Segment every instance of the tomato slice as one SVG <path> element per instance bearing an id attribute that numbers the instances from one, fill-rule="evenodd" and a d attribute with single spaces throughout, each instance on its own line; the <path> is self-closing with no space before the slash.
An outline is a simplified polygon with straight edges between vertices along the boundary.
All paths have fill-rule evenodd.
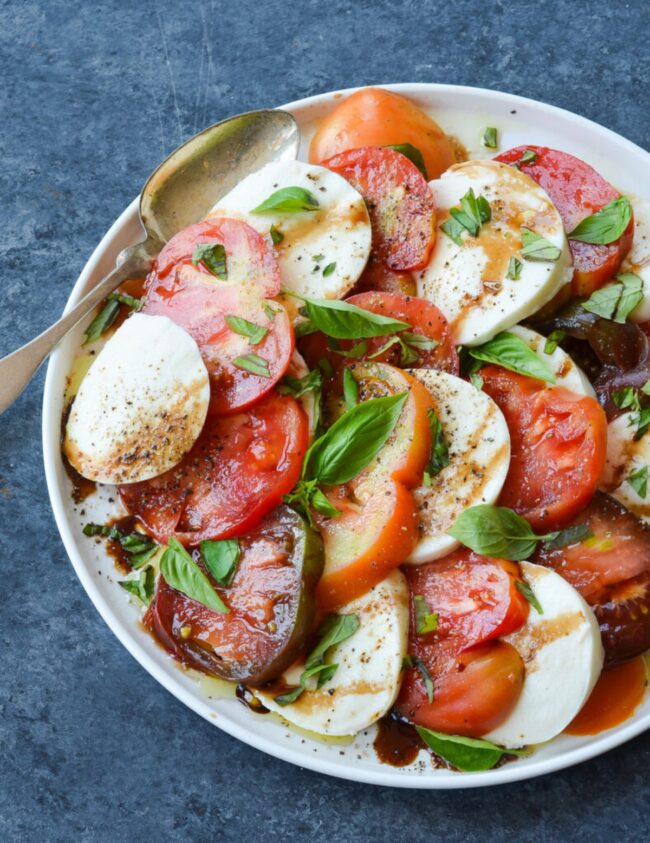
<path id="1" fill-rule="evenodd" d="M 593 168 L 581 160 L 567 153 L 541 146 L 519 146 L 498 156 L 496 160 L 509 164 L 517 163 L 521 171 L 528 175 L 547 192 L 560 213 L 566 231 L 571 232 L 581 221 L 621 195 Z M 632 244 L 634 227 L 633 218 L 622 236 L 613 243 L 605 245 L 588 244 L 577 241 L 569 241 L 574 263 L 573 290 L 575 296 L 587 296 L 603 285 L 615 275 Z M 536 154 L 535 160 L 527 163 L 518 163 L 528 149 Z"/>
<path id="2" fill-rule="evenodd" d="M 353 289 L 354 294 L 369 292 L 401 293 L 407 296 L 415 296 L 417 292 L 415 280 L 411 273 L 392 270 L 375 256 L 371 256 L 363 272 Z"/>
<path id="3" fill-rule="evenodd" d="M 213 540 L 242 534 L 251 529 L 292 489 L 299 477 L 303 457 L 308 445 L 308 421 L 303 411 L 293 398 L 272 393 L 247 411 L 231 416 L 209 417 L 199 438 L 187 456 L 174 468 L 160 476 L 144 482 L 118 487 L 124 506 L 161 542 L 166 543 L 172 534 L 184 544 L 193 546 L 204 540 Z"/>
<path id="4" fill-rule="evenodd" d="M 390 269 L 399 271 L 422 269 L 428 262 L 435 240 L 435 203 L 432 192 L 423 176 L 414 164 L 403 155 L 391 149 L 367 146 L 342 153 L 322 162 L 324 166 L 343 176 L 364 198 L 368 206 L 373 232 L 373 251 Z"/>
<path id="5" fill-rule="evenodd" d="M 537 381 L 495 366 L 481 368 L 485 391 L 497 404 L 505 416 L 511 439 L 511 464 L 499 501 L 500 505 L 512 508 L 530 522 L 534 529 L 548 531 L 566 526 L 587 504 L 595 492 L 605 463 L 606 451 L 607 425 L 605 414 L 595 399 L 587 396 L 579 396 L 561 387 L 547 387 Z"/>
<path id="6" fill-rule="evenodd" d="M 593 608 L 600 625 L 607 661 L 619 662 L 650 649 L 650 527 L 614 499 L 599 492 L 594 497 L 586 509 L 575 519 L 575 523 L 587 524 L 594 535 L 584 541 L 551 551 L 541 547 L 536 554 L 534 561 L 552 568 L 558 572 L 576 588 Z"/>
<path id="7" fill-rule="evenodd" d="M 455 150 L 452 142 L 432 119 L 412 102 L 399 94 L 382 89 L 373 87 L 360 90 L 342 100 L 333 111 L 322 120 L 311 142 L 309 156 L 311 163 L 319 163 L 335 154 L 365 146 L 383 146 L 409 143 L 422 152 L 429 179 L 436 178 L 456 161 Z"/>
<path id="8" fill-rule="evenodd" d="M 417 655 L 426 656 L 426 648 L 445 638 L 453 639 L 461 650 L 513 632 L 526 622 L 530 605 L 515 585 L 520 578 L 518 566 L 514 563 L 484 557 L 464 548 L 451 554 L 442 561 L 409 568 L 406 572 L 411 594 L 421 596 L 431 612 L 438 614 L 438 628 L 435 633 L 420 637 L 415 632 Z M 411 629 L 417 630 L 414 604 L 412 599 Z"/>
<path id="9" fill-rule="evenodd" d="M 209 412 L 213 415 L 233 413 L 249 406 L 269 392 L 284 374 L 290 362 L 294 347 L 294 337 L 289 317 L 285 309 L 278 302 L 268 303 L 255 293 L 251 294 L 247 285 L 225 283 L 185 263 L 179 263 L 162 280 L 157 276 L 151 278 L 143 310 L 147 314 L 167 316 L 186 330 L 197 342 L 210 376 L 211 398 Z M 247 336 L 236 333 L 226 321 L 228 317 L 241 317 L 266 331 L 264 338 L 253 346 Z M 252 353 L 261 359 L 269 372 L 259 373 L 244 368 L 240 358 L 248 358 Z"/>

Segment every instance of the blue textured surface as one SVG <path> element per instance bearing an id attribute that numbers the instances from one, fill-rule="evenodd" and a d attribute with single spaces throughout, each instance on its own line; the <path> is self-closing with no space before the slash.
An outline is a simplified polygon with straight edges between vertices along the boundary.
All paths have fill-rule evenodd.
<path id="1" fill-rule="evenodd" d="M 417 2 L 220 0 L 71 3 L 60 0 L 0 0 L 0 266 L 2 274 L 0 354 L 26 341 L 60 314 L 72 285 L 96 243 L 162 157 L 198 129 L 229 114 L 355 84 L 395 81 L 439 81 L 482 86 L 528 95 L 584 114 L 648 148 L 650 6 L 647 1 L 570 3 L 559 0 L 535 2 Z M 480 791 L 444 793 L 377 789 L 330 779 L 276 761 L 228 737 L 185 708 L 151 679 L 121 647 L 90 604 L 68 563 L 50 511 L 43 474 L 40 441 L 42 373 L 0 422 L 0 545 L 3 549 L 0 621 L 0 839 L 10 841 L 277 840 L 569 840 L 641 839 L 648 826 L 650 733 L 588 764 L 528 783 Z"/>

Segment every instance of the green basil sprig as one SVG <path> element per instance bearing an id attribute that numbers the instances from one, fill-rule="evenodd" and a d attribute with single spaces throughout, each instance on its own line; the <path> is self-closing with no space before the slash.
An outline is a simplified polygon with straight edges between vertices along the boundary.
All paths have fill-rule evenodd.
<path id="1" fill-rule="evenodd" d="M 210 244 L 200 244 L 196 246 L 192 256 L 192 263 L 196 266 L 201 261 L 211 274 L 221 280 L 227 280 L 227 268 L 225 247 L 222 244 L 216 243 Z"/>
<path id="2" fill-rule="evenodd" d="M 561 249 L 555 246 L 549 241 L 540 235 L 527 228 L 521 227 L 521 234 L 522 248 L 520 252 L 521 256 L 529 261 L 543 261 L 556 262 L 562 253 Z"/>
<path id="3" fill-rule="evenodd" d="M 417 148 L 409 143 L 403 143 L 401 144 L 387 145 L 388 148 L 400 153 L 410 160 L 420 171 L 424 177 L 424 178 L 428 180 L 428 176 L 422 152 Z"/>
<path id="4" fill-rule="evenodd" d="M 503 755 L 516 755 L 520 756 L 530 754 L 525 750 L 517 750 L 501 747 L 485 740 L 454 735 L 448 735 L 421 727 L 416 726 L 417 732 L 428 747 L 437 755 L 444 759 L 453 767 L 463 772 L 476 772 L 491 769 L 500 761 Z"/>
<path id="5" fill-rule="evenodd" d="M 254 214 L 285 213 L 313 212 L 319 209 L 320 205 L 315 196 L 309 191 L 304 188 L 296 186 L 289 186 L 278 190 L 273 193 L 259 205 L 249 212 Z"/>
<path id="6" fill-rule="evenodd" d="M 126 591 L 133 595 L 147 607 L 150 603 L 154 592 L 155 584 L 155 572 L 153 566 L 148 566 L 140 571 L 137 579 L 131 579 L 119 581 L 119 585 Z"/>
<path id="7" fill-rule="evenodd" d="M 183 546 L 175 538 L 171 538 L 161 560 L 160 570 L 163 577 L 170 586 L 195 601 L 219 613 L 226 613 L 230 612 L 213 587 L 210 581 Z"/>
<path id="8" fill-rule="evenodd" d="M 612 320 L 620 324 L 624 323 L 629 315 L 637 306 L 643 298 L 643 281 L 636 273 L 626 272 L 616 276 L 616 283 L 608 285 L 594 292 L 589 299 L 581 303 L 582 308 L 603 318 Z"/>
<path id="9" fill-rule="evenodd" d="M 509 508 L 485 504 L 481 504 L 467 509 L 460 514 L 447 533 L 475 552 L 483 555 L 515 561 L 525 560 L 532 555 L 540 542 L 547 543 L 547 549 L 554 549 L 581 541 L 593 534 L 587 525 L 579 525 L 539 536 L 534 533 L 528 521 Z"/>
<path id="10" fill-rule="evenodd" d="M 628 198 L 623 196 L 610 202 L 594 214 L 584 219 L 567 235 L 570 239 L 592 244 L 608 244 L 618 240 L 629 224 L 632 214 L 631 206 Z"/>
<path id="11" fill-rule="evenodd" d="M 525 341 L 516 335 L 505 331 L 499 333 L 491 340 L 479 346 L 465 348 L 467 353 L 475 360 L 495 364 L 514 372 L 550 383 L 555 383 L 556 379 L 549 365 L 531 349 Z"/>
<path id="12" fill-rule="evenodd" d="M 226 587 L 230 585 L 241 555 L 239 543 L 236 539 L 225 539 L 223 540 L 207 540 L 200 542 L 199 546 L 201 557 L 206 567 L 211 574 L 222 586 Z"/>
<path id="13" fill-rule="evenodd" d="M 371 312 L 342 300 L 332 299 L 312 299 L 292 294 L 304 302 L 304 308 L 309 321 L 310 329 L 318 330 L 330 337 L 337 339 L 361 339 L 387 335 L 410 328 L 410 324 Z"/>

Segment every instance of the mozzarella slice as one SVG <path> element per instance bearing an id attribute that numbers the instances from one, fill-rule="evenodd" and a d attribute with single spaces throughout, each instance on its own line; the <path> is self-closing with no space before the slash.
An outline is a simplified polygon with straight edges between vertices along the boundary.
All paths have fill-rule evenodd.
<path id="1" fill-rule="evenodd" d="M 571 256 L 560 215 L 545 191 L 530 178 L 513 167 L 494 161 L 470 161 L 452 166 L 440 179 L 430 182 L 438 210 L 438 230 L 435 248 L 430 263 L 417 277 L 418 294 L 437 305 L 449 321 L 456 343 L 466 345 L 478 345 L 534 313 L 554 296 L 571 278 Z M 471 188 L 490 203 L 491 221 L 483 224 L 476 239 L 464 231 L 460 247 L 439 227 L 450 218 L 449 209 L 460 205 L 460 200 Z M 526 227 L 543 237 L 562 252 L 555 262 L 526 260 L 521 258 L 521 227 Z M 522 260 L 520 277 L 516 280 L 507 277 L 511 257 Z"/>
<path id="2" fill-rule="evenodd" d="M 510 436 L 504 417 L 495 402 L 486 394 L 465 381 L 444 372 L 430 369 L 420 369 L 410 371 L 430 391 L 441 424 L 450 459 L 449 465 L 431 479 L 431 485 L 413 490 L 420 517 L 420 540 L 407 562 L 411 564 L 420 564 L 443 557 L 460 544 L 446 533 L 461 512 L 474 505 L 496 502 L 508 472 L 510 457 Z"/>
<path id="3" fill-rule="evenodd" d="M 595 391 L 584 372 L 574 362 L 571 357 L 558 346 L 551 354 L 547 354 L 544 350 L 547 338 L 536 332 L 527 328 L 517 325 L 507 330 L 519 337 L 548 365 L 555 377 L 557 386 L 562 386 L 579 395 L 587 395 L 591 397 L 596 397 Z"/>
<path id="4" fill-rule="evenodd" d="M 176 465 L 191 448 L 200 433 L 206 418 L 210 395 L 208 374 L 195 341 L 181 328 L 166 317 L 136 314 L 129 317 L 106 343 L 80 385 L 67 422 L 63 450 L 68 460 L 80 474 L 97 482 L 111 484 L 133 483 L 159 475 Z"/>
<path id="5" fill-rule="evenodd" d="M 393 705 L 400 687 L 402 663 L 407 651 L 409 615 L 409 596 L 407 583 L 402 573 L 396 570 L 368 593 L 339 609 L 340 614 L 356 614 L 360 622 L 358 630 L 348 639 L 337 646 L 328 660 L 339 665 L 336 672 L 319 690 L 307 690 L 292 704 L 280 706 L 268 691 L 256 688 L 255 693 L 265 706 L 300 728 L 321 734 L 335 736 L 352 735 L 369 726 L 383 716 Z M 282 676 L 288 686 L 297 686 L 305 663 L 297 663 Z"/>
<path id="6" fill-rule="evenodd" d="M 322 298 L 342 298 L 353 286 L 365 267 L 371 248 L 371 229 L 369 216 L 363 198 L 345 179 L 325 168 L 299 161 L 277 161 L 248 176 L 219 201 L 211 214 L 241 217 L 262 235 L 268 235 L 272 224 L 284 237 L 275 247 L 283 278 L 283 286 L 290 291 L 307 297 Z M 299 187 L 308 190 L 319 202 L 319 210 L 294 213 L 273 212 L 260 214 L 249 213 L 280 188 Z"/>
<path id="7" fill-rule="evenodd" d="M 606 463 L 600 485 L 601 490 L 607 492 L 644 521 L 650 523 L 650 495 L 642 499 L 630 484 L 628 479 L 633 472 L 650 466 L 650 433 L 645 433 L 637 442 L 634 438 L 637 430 L 636 418 L 638 414 L 634 412 L 626 412 L 610 422 L 608 426 Z"/>
<path id="8" fill-rule="evenodd" d="M 650 321 L 650 202 L 645 200 L 636 200 L 631 200 L 634 217 L 634 235 L 632 247 L 621 267 L 620 272 L 632 272 L 638 275 L 643 281 L 643 299 L 630 315 L 631 320 L 638 323 Z"/>
<path id="9" fill-rule="evenodd" d="M 499 745 L 512 748 L 545 742 L 562 732 L 579 712 L 589 696 L 601 672 L 604 656 L 598 624 L 591 609 L 577 591 L 558 574 L 547 568 L 522 561 L 522 572 L 543 610 L 542 616 L 531 606 L 528 619 L 521 629 L 503 639 L 517 649 L 523 660 L 526 672 L 522 691 L 514 710 L 503 723 L 483 737 Z"/>
<path id="10" fill-rule="evenodd" d="M 308 419 L 310 442 L 315 436 L 315 432 L 318 420 L 317 415 L 318 408 L 315 394 L 312 390 L 300 396 L 296 399 L 303 409 Z M 310 371 L 304 359 L 297 350 L 294 350 L 286 375 L 299 379 L 306 377 Z"/>

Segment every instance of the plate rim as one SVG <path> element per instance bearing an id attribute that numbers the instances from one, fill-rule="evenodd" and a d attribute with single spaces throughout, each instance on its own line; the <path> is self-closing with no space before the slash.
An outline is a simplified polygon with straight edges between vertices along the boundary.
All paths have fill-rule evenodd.
<path id="1" fill-rule="evenodd" d="M 222 713 L 216 719 L 199 695 L 188 690 L 171 673 L 167 674 L 146 652 L 135 633 L 138 627 L 131 629 L 122 623 L 101 593 L 79 551 L 64 508 L 66 490 L 59 486 L 58 477 L 60 454 L 59 430 L 60 422 L 50 408 L 56 408 L 60 396 L 56 395 L 58 370 L 64 363 L 64 343 L 50 356 L 44 386 L 42 410 L 42 442 L 46 483 L 55 522 L 70 562 L 86 593 L 107 626 L 133 658 L 160 684 L 186 706 L 213 725 L 235 738 L 274 757 L 312 771 L 359 783 L 425 790 L 445 790 L 492 786 L 530 779 L 573 766 L 602 754 L 628 741 L 650 728 L 650 712 L 632 718 L 625 726 L 610 734 L 604 733 L 557 756 L 528 765 L 509 764 L 497 769 L 478 773 L 408 774 L 386 765 L 375 769 L 357 769 L 353 763 L 342 766 L 323 758 L 313 757 L 277 740 L 254 734 Z M 278 108 L 290 111 L 328 103 L 338 94 L 345 96 L 364 87 L 380 87 L 407 95 L 468 94 L 514 106 L 523 105 L 551 115 L 557 115 L 597 132 L 641 157 L 650 167 L 650 153 L 612 130 L 566 109 L 519 95 L 478 87 L 432 83 L 413 83 L 403 82 L 349 87 L 297 99 Z M 72 288 L 65 307 L 64 314 L 76 303 L 114 240 L 126 226 L 138 220 L 138 196 L 121 213 L 99 241 Z"/>

